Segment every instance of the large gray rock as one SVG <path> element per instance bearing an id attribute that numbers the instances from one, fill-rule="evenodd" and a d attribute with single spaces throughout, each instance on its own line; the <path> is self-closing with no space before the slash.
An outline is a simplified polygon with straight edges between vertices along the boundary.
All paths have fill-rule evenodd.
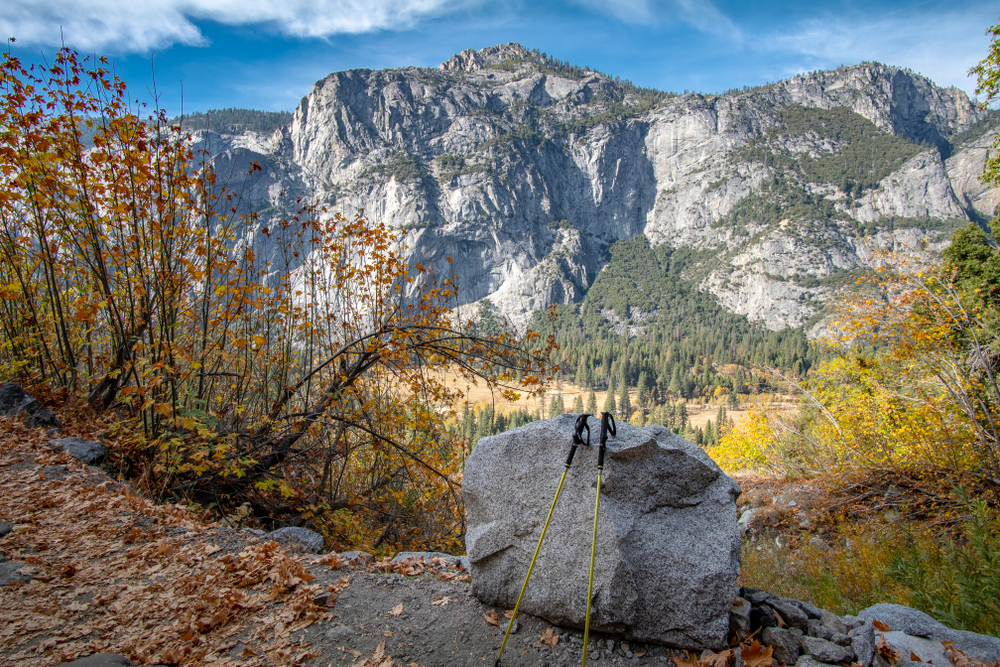
<path id="1" fill-rule="evenodd" d="M 824 639 L 814 637 L 804 636 L 801 640 L 802 645 L 806 653 L 807 653 L 817 660 L 827 663 L 839 663 L 850 662 L 855 659 L 855 654 L 851 648 L 838 645 Z"/>
<path id="2" fill-rule="evenodd" d="M 34 428 L 40 427 L 57 428 L 61 426 L 60 420 L 39 401 L 28 394 L 18 384 L 11 382 L 0 385 L 0 416 L 9 417 L 24 415 L 24 419 L 27 425 Z"/>
<path id="3" fill-rule="evenodd" d="M 903 632 L 895 631 L 883 632 L 885 643 L 900 653 L 900 663 L 904 660 L 914 660 L 914 662 L 929 663 L 946 666 L 950 664 L 944 645 L 939 642 L 924 638 L 909 635 Z M 916 660 L 911 656 L 916 656 Z"/>
<path id="4" fill-rule="evenodd" d="M 829 667 L 829 663 L 824 663 L 807 654 L 802 654 L 795 663 L 795 667 Z"/>
<path id="5" fill-rule="evenodd" d="M 788 628 L 767 627 L 762 631 L 761 640 L 764 645 L 772 647 L 773 651 L 772 656 L 781 663 L 788 665 L 794 664 L 800 655 L 802 646 L 799 635 Z"/>
<path id="6" fill-rule="evenodd" d="M 770 607 L 780 614 L 782 618 L 789 626 L 796 627 L 804 631 L 807 629 L 807 623 L 809 618 L 797 601 L 785 598 L 771 598 L 767 603 Z"/>
<path id="7" fill-rule="evenodd" d="M 49 441 L 50 445 L 58 449 L 61 449 L 80 461 L 86 464 L 97 464 L 104 460 L 108 453 L 107 447 L 103 444 L 97 441 L 92 441 L 77 437 L 71 437 L 67 438 L 55 439 Z"/>
<path id="8" fill-rule="evenodd" d="M 936 642 L 947 641 L 953 642 L 956 648 L 964 652 L 967 657 L 989 662 L 1000 660 L 1000 638 L 949 628 L 923 612 L 901 605 L 884 603 L 874 605 L 861 611 L 858 616 L 865 624 L 870 625 L 873 620 L 878 620 L 888 625 L 891 631 L 902 632 L 909 635 L 928 638 Z"/>
<path id="9" fill-rule="evenodd" d="M 824 609 L 820 610 L 820 622 L 833 633 L 840 634 L 848 634 L 849 629 L 839 617 Z"/>
<path id="10" fill-rule="evenodd" d="M 849 635 L 851 639 L 851 647 L 855 654 L 857 660 L 864 667 L 870 667 L 877 648 L 876 639 L 873 627 L 870 623 L 865 623 L 850 630 Z"/>
<path id="11" fill-rule="evenodd" d="M 748 601 L 741 597 L 737 597 L 734 601 L 730 613 L 729 636 L 738 635 L 741 640 L 748 638 L 751 633 L 750 615 L 751 609 L 751 605 Z"/>
<path id="12" fill-rule="evenodd" d="M 322 535 L 308 529 L 300 527 L 284 527 L 265 534 L 264 539 L 271 540 L 283 544 L 287 544 L 291 546 L 301 546 L 303 550 L 315 553 L 322 553 L 324 546 L 324 539 Z"/>
<path id="13" fill-rule="evenodd" d="M 689 648 L 724 648 L 740 561 L 740 542 L 735 501 L 741 490 L 701 449 L 658 425 L 640 429 L 624 423 L 618 425 L 618 437 L 608 441 L 602 489 L 591 623 L 591 631 L 620 633 L 630 638 Z M 569 451 L 576 415 L 563 415 L 481 440 L 467 461 L 463 481 L 467 520 L 466 543 L 471 564 L 474 595 L 487 604 L 511 609 L 515 604 Z M 597 446 L 579 448 L 567 478 L 521 608 L 525 612 L 564 626 L 584 627 L 595 493 Z M 590 421 L 596 444 L 600 424 Z"/>

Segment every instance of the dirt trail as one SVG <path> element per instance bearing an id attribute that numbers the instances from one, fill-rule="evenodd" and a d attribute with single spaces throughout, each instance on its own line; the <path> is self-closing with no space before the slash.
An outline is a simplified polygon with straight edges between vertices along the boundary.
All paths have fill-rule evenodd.
<path id="1" fill-rule="evenodd" d="M 0 539 L 0 557 L 25 564 L 21 570 L 33 580 L 0 587 L 0 666 L 47 667 L 99 652 L 127 655 L 135 664 L 294 665 L 377 667 L 479 666 L 493 663 L 503 635 L 486 618 L 503 619 L 504 609 L 491 610 L 471 596 L 469 574 L 442 561 L 395 564 L 346 564 L 338 557 L 299 553 L 253 535 L 203 522 L 182 506 L 154 504 L 103 474 L 49 448 L 44 432 L 0 418 L 0 520 L 14 524 L 12 532 Z M 538 618 L 521 616 L 504 654 L 504 666 L 580 664 L 583 632 L 558 628 Z M 668 649 L 594 635 L 587 658 L 596 665 L 667 665 Z"/>

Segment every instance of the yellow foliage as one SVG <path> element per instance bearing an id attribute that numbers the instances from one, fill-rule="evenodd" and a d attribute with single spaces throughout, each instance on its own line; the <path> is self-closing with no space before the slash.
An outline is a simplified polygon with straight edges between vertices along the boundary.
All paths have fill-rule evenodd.
<path id="1" fill-rule="evenodd" d="M 760 409 L 751 409 L 741 422 L 725 433 L 717 445 L 706 450 L 709 456 L 715 460 L 726 471 L 734 471 L 742 469 L 782 468 L 779 452 L 780 443 L 766 412 Z"/>
<path id="2" fill-rule="evenodd" d="M 811 370 L 805 382 L 786 381 L 800 399 L 800 414 L 793 421 L 767 410 L 751 411 L 749 418 L 724 436 L 710 454 L 726 469 L 762 467 L 782 471 L 838 473 L 883 468 L 931 467 L 976 470 L 995 466 L 998 435 L 990 407 L 1000 402 L 1000 394 L 982 371 L 988 352 L 983 352 L 977 337 L 986 327 L 982 314 L 965 308 L 960 296 L 938 267 L 916 266 L 907 258 L 885 254 L 879 269 L 863 282 L 865 289 L 841 300 L 835 324 L 839 336 L 829 343 L 835 356 Z"/>
<path id="3" fill-rule="evenodd" d="M 424 548 L 452 544 L 462 529 L 461 497 L 454 476 L 464 459 L 468 443 L 447 437 L 441 426 L 462 393 L 439 379 L 445 369 L 510 396 L 522 386 L 537 394 L 551 375 L 555 338 L 507 331 L 481 336 L 472 322 L 457 318 L 458 283 L 423 266 L 406 264 L 401 233 L 358 215 L 348 218 L 304 201 L 284 219 L 239 215 L 234 204 L 245 184 L 230 189 L 192 148 L 195 143 L 161 113 L 145 120 L 138 116 L 125 86 L 102 62 L 62 48 L 51 65 L 27 69 L 10 53 L 0 56 L 0 304 L 0 371 L 84 394 L 95 410 L 127 415 L 137 444 L 128 454 L 146 458 L 126 466 L 145 468 L 144 481 L 158 491 L 238 503 L 252 495 L 294 513 L 297 505 L 335 505 L 384 528 L 386 537 Z M 98 118 L 93 149 L 82 146 L 81 119 Z M 254 162 L 243 178 L 261 170 Z"/>

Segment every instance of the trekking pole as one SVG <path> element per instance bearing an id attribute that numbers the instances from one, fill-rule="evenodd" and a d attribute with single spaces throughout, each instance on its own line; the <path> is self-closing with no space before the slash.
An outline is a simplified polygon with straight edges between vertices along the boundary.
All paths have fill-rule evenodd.
<path id="1" fill-rule="evenodd" d="M 572 441 L 572 445 L 565 464 L 565 468 L 563 472 L 537 545 L 511 618 L 508 624 L 500 650 L 495 662 L 495 667 L 499 667 L 502 655 L 516 618 L 538 555 L 562 488 L 576 451 L 579 445 L 590 446 L 590 429 L 587 420 L 590 414 L 582 414 L 577 417 Z M 585 442 L 581 436 L 585 429 L 587 433 L 587 438 Z"/>
<path id="2" fill-rule="evenodd" d="M 604 458 L 608 433 L 612 436 L 616 436 L 616 425 L 613 415 L 607 412 L 602 412 L 598 464 L 597 489 L 593 527 L 592 543 L 585 624 L 582 661 L 582 667 L 586 667 L 587 661 L 587 652 L 591 611 L 591 605 L 594 577 L 594 569 L 596 550 L 596 544 L 602 475 L 604 463 Z"/>

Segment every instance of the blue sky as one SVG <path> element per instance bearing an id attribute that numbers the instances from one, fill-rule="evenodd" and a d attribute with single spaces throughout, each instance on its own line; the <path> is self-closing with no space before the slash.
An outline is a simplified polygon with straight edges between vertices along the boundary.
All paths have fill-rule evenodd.
<path id="1" fill-rule="evenodd" d="M 154 70 L 161 105 L 173 114 L 180 110 L 182 85 L 185 112 L 232 106 L 291 111 L 316 80 L 337 69 L 435 66 L 458 51 L 514 41 L 565 60 L 663 90 L 711 92 L 778 80 L 801 72 L 872 60 L 912 68 L 942 85 L 955 85 L 972 94 L 975 86 L 966 71 L 985 56 L 989 42 L 984 30 L 997 22 L 1000 9 L 995 3 L 951 1 L 898 2 L 882 0 L 812 3 L 807 1 L 587 0 L 536 2 L 523 0 L 4 0 L 0 9 L 0 33 L 17 39 L 11 50 L 25 61 L 37 61 L 60 45 L 60 27 L 67 46 L 111 57 L 119 74 L 140 99 L 148 100 Z"/>

